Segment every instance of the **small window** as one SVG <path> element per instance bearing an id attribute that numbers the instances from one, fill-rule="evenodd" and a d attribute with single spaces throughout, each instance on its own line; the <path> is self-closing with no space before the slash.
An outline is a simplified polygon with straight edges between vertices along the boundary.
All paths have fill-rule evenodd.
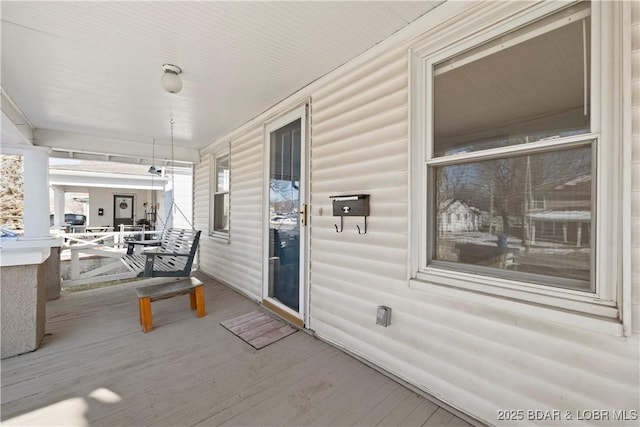
<path id="1" fill-rule="evenodd" d="M 229 156 L 228 149 L 213 156 L 212 185 L 213 190 L 212 197 L 212 227 L 211 234 L 226 238 L 228 238 L 229 228 L 229 197 L 230 179 Z"/>

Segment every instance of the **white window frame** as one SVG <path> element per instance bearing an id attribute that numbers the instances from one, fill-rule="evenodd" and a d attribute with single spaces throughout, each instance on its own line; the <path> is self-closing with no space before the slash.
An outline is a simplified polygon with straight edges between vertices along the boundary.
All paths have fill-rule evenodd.
<path id="1" fill-rule="evenodd" d="M 227 207 L 230 217 L 231 184 L 231 165 L 230 146 L 227 144 L 210 154 L 210 191 L 209 198 L 210 202 L 209 223 L 209 235 L 215 239 L 226 243 L 230 243 L 231 227 L 231 218 L 229 218 L 229 230 L 225 231 L 215 230 L 215 195 L 224 193 L 217 192 L 217 166 L 218 160 L 224 157 L 228 157 L 229 167 L 229 190 L 225 193 L 229 194 Z"/>
<path id="2" fill-rule="evenodd" d="M 589 323 L 598 329 L 619 334 L 630 331 L 630 285 L 621 263 L 627 242 L 623 232 L 625 225 L 631 225 L 623 206 L 629 203 L 623 170 L 625 145 L 631 143 L 625 127 L 630 125 L 624 111 L 626 79 L 622 79 L 624 62 L 628 63 L 631 50 L 624 51 L 626 32 L 630 32 L 630 25 L 624 17 L 627 6 L 609 2 L 591 2 L 591 134 L 534 143 L 542 150 L 595 138 L 594 146 L 596 166 L 594 204 L 593 258 L 592 265 L 596 293 L 552 287 L 485 275 L 448 270 L 428 264 L 429 234 L 428 168 L 439 163 L 446 164 L 452 160 L 428 156 L 432 141 L 432 106 L 433 65 L 515 30 L 566 7 L 566 3 L 544 2 L 532 5 L 502 4 L 466 14 L 456 26 L 457 31 L 443 30 L 439 37 L 430 37 L 410 50 L 410 104 L 411 112 L 410 135 L 411 200 L 409 286 L 415 289 L 477 302 L 480 297 L 487 304 L 534 315 L 566 320 L 582 327 Z M 507 147 L 483 151 L 484 158 L 499 157 L 518 148 Z M 457 159 L 479 158 L 477 153 L 457 155 Z"/>

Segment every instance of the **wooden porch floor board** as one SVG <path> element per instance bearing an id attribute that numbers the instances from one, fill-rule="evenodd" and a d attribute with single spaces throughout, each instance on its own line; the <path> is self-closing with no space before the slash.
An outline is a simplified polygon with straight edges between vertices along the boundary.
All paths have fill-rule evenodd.
<path id="1" fill-rule="evenodd" d="M 407 389 L 401 385 L 396 383 L 392 390 L 388 390 L 381 401 L 380 401 L 359 420 L 351 425 L 359 425 L 374 426 L 378 425 L 391 410 L 397 406 L 400 402 L 406 398 L 407 394 Z"/>
<path id="2" fill-rule="evenodd" d="M 3 425 L 180 426 L 242 425 L 249 426 L 287 425 L 398 425 L 437 425 L 468 426 L 465 422 L 438 408 L 430 402 L 337 349 L 303 332 L 294 333 L 258 351 L 249 346 L 218 323 L 258 309 L 258 305 L 205 276 L 198 275 L 205 284 L 206 316 L 198 319 L 189 308 L 189 298 L 185 296 L 153 302 L 154 331 L 144 334 L 139 324 L 135 283 L 68 295 L 47 304 L 47 335 L 38 351 L 2 361 L 1 384 L 1 417 Z"/>
<path id="3" fill-rule="evenodd" d="M 360 368 L 359 363 L 353 359 L 348 361 L 339 369 L 322 376 L 318 382 L 306 385 L 294 394 L 285 389 L 281 390 L 278 401 L 290 408 L 289 417 L 286 421 L 286 425 L 336 425 L 328 421 L 334 414 L 339 413 L 343 417 L 341 423 L 347 424 L 348 412 L 340 405 L 344 402 L 335 402 L 335 390 L 345 390 L 345 394 L 339 393 L 346 402 L 352 399 L 347 394 L 348 382 L 352 379 L 353 371 Z M 363 381 L 360 386 L 367 387 L 371 381 Z M 276 411 L 271 411 L 273 417 L 277 416 Z M 357 405 L 353 401 L 354 409 Z"/>
<path id="4" fill-rule="evenodd" d="M 384 418 L 376 425 L 379 426 L 410 425 L 415 425 L 417 422 L 410 423 L 410 415 L 422 404 L 427 412 L 431 412 L 417 425 L 422 425 L 435 410 L 434 405 L 426 399 L 414 393 L 410 393 L 405 395 L 404 398 L 392 409 L 388 412 Z"/>
<path id="5" fill-rule="evenodd" d="M 292 420 L 292 424 L 297 425 L 329 426 L 351 424 L 361 425 L 360 420 L 367 414 L 368 410 L 372 409 L 372 404 L 380 400 L 380 396 L 375 396 L 373 390 L 377 390 L 382 389 L 388 393 L 390 391 L 384 387 L 389 385 L 384 377 L 370 376 L 365 372 L 360 371 L 371 368 L 359 364 L 356 368 L 357 372 L 352 373 L 360 377 L 362 374 L 362 379 L 358 382 L 358 387 L 349 387 L 349 382 L 353 381 L 353 377 L 349 378 L 342 378 L 341 386 L 347 387 L 344 392 L 339 394 L 333 393 L 326 399 L 319 404 L 311 408 L 309 412 L 298 419 Z"/>
<path id="6" fill-rule="evenodd" d="M 260 383 L 256 384 L 256 392 L 241 400 L 236 400 L 228 407 L 207 420 L 202 425 L 221 425 L 230 423 L 233 419 L 244 416 L 249 412 L 257 408 L 260 412 L 265 411 L 275 402 L 281 407 L 296 401 L 291 399 L 281 402 L 281 394 L 289 394 L 293 391 L 304 394 L 304 386 L 300 384 L 311 373 L 306 371 L 306 367 L 295 363 L 287 374 L 283 371 L 282 375 L 273 375 L 263 379 Z M 332 374 L 336 371 L 344 372 L 351 361 L 344 358 L 339 354 L 332 351 L 323 351 L 317 354 L 310 355 L 304 362 L 312 365 L 318 378 L 323 378 Z M 254 425 L 258 420 L 263 421 L 262 416 L 259 412 L 260 417 L 247 425 Z M 320 387 L 315 381 L 316 387 Z"/>
<path id="7" fill-rule="evenodd" d="M 401 424 L 407 426 L 427 426 L 429 421 L 437 411 L 439 409 L 438 406 L 428 401 L 426 402 L 418 401 L 416 407 L 410 412 L 407 415 L 402 421 Z"/>
<path id="8" fill-rule="evenodd" d="M 424 425 L 424 427 L 436 427 L 446 425 L 452 420 L 453 416 L 452 414 L 448 412 L 441 408 L 437 408 L 434 414 L 428 419 Z"/>

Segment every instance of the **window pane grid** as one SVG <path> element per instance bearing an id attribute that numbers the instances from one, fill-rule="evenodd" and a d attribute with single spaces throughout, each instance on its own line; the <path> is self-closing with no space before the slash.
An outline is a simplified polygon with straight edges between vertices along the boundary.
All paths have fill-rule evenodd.
<path id="1" fill-rule="evenodd" d="M 598 140 L 598 136 L 593 134 L 582 134 L 563 138 L 555 138 L 531 143 L 524 145 L 518 145 L 485 150 L 477 152 L 465 153 L 458 154 L 441 157 L 430 157 L 426 159 L 425 164 L 429 166 L 440 166 L 462 164 L 471 161 L 489 160 L 499 158 L 528 154 L 534 154 L 570 148 L 575 148 L 592 144 Z"/>
<path id="2" fill-rule="evenodd" d="M 213 195 L 213 232 L 222 233 L 228 234 L 229 230 L 229 187 L 230 183 L 229 154 L 222 154 L 215 158 L 214 165 L 215 165 L 213 186 L 214 190 Z"/>

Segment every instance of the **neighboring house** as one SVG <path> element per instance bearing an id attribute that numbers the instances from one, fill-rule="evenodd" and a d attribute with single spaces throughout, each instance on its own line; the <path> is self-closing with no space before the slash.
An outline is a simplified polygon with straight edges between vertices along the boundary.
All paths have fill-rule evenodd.
<path id="1" fill-rule="evenodd" d="M 200 152 L 202 160 L 195 168 L 195 225 L 209 234 L 201 239 L 200 269 L 326 340 L 487 423 L 499 425 L 544 423 L 537 409 L 552 417 L 551 424 L 562 424 L 587 409 L 639 411 L 639 279 L 619 266 L 630 258 L 622 252 L 630 224 L 623 221 L 625 205 L 639 194 L 621 185 L 622 152 L 640 151 L 629 132 L 616 134 L 619 122 L 629 124 L 630 64 L 629 22 L 615 2 L 583 3 L 568 9 L 565 3 L 481 2 L 446 2 L 438 11 L 303 89 Z M 582 224 L 582 244 L 532 245 L 526 234 L 525 199 L 539 229 L 543 216 L 580 204 L 580 215 L 563 218 Z M 439 222 L 432 204 L 443 195 L 429 180 L 440 171 L 447 172 L 450 186 L 483 202 L 485 222 L 495 221 L 502 238 L 484 229 L 478 241 L 466 241 L 467 231 L 480 230 L 480 212 L 461 200 L 451 200 Z M 369 194 L 370 206 L 367 234 L 358 234 L 365 218 L 344 216 L 344 230 L 339 234 L 330 196 Z M 584 203 L 584 193 L 554 191 L 537 194 L 534 187 L 559 168 L 597 204 Z M 283 197 L 300 210 L 301 226 L 283 242 L 275 236 L 274 213 L 292 214 L 293 208 L 283 209 Z M 565 160 L 598 158 L 598 186 L 580 180 L 592 170 L 591 163 Z M 376 325 L 377 306 L 393 308 L 390 327 Z M 634 4 L 636 52 L 638 57 L 640 13 Z M 588 227 L 600 237 L 594 247 L 584 233 Z M 290 261 L 293 251 L 281 256 L 277 251 L 296 247 L 296 263 Z M 497 261 L 473 258 L 480 249 Z M 452 255 L 438 259 L 438 249 L 447 246 Z M 283 261 L 298 274 L 280 274 Z M 457 258 L 455 249 L 470 248 L 468 256 Z M 298 153 L 282 160 L 281 152 Z M 274 194 L 274 188 L 294 190 Z M 228 227 L 215 227 L 223 218 Z M 598 93 L 591 103 L 587 93 Z M 640 104 L 636 90 L 633 105 Z"/>
<path id="2" fill-rule="evenodd" d="M 479 231 L 481 220 L 481 213 L 479 209 L 471 207 L 464 202 L 456 199 L 451 199 L 440 203 L 439 226 L 440 233 L 472 232 Z"/>
<path id="3" fill-rule="evenodd" d="M 132 226 L 144 224 L 155 229 L 162 229 L 165 225 L 191 228 L 189 224 L 192 213 L 191 193 L 192 179 L 191 170 L 186 168 L 175 168 L 173 180 L 168 175 L 156 176 L 148 172 L 149 167 L 144 165 L 128 165 L 119 163 L 91 161 L 53 161 L 49 171 L 49 179 L 54 198 L 53 226 L 63 226 L 67 222 L 65 213 L 65 220 L 58 225 L 55 212 L 63 219 L 65 199 L 64 195 L 68 192 L 79 192 L 88 194 L 86 209 L 86 221 L 82 224 L 72 224 L 98 228 L 102 227 L 118 229 L 119 225 Z M 173 193 L 171 188 L 173 184 L 185 190 L 177 193 L 175 204 L 181 210 L 169 217 L 167 212 L 171 208 Z"/>
<path id="4" fill-rule="evenodd" d="M 531 222 L 531 244 L 542 241 L 559 242 L 578 246 L 591 245 L 591 201 L 590 197 L 592 183 L 591 174 L 545 184 L 537 188 L 535 198 L 527 215 Z"/>

